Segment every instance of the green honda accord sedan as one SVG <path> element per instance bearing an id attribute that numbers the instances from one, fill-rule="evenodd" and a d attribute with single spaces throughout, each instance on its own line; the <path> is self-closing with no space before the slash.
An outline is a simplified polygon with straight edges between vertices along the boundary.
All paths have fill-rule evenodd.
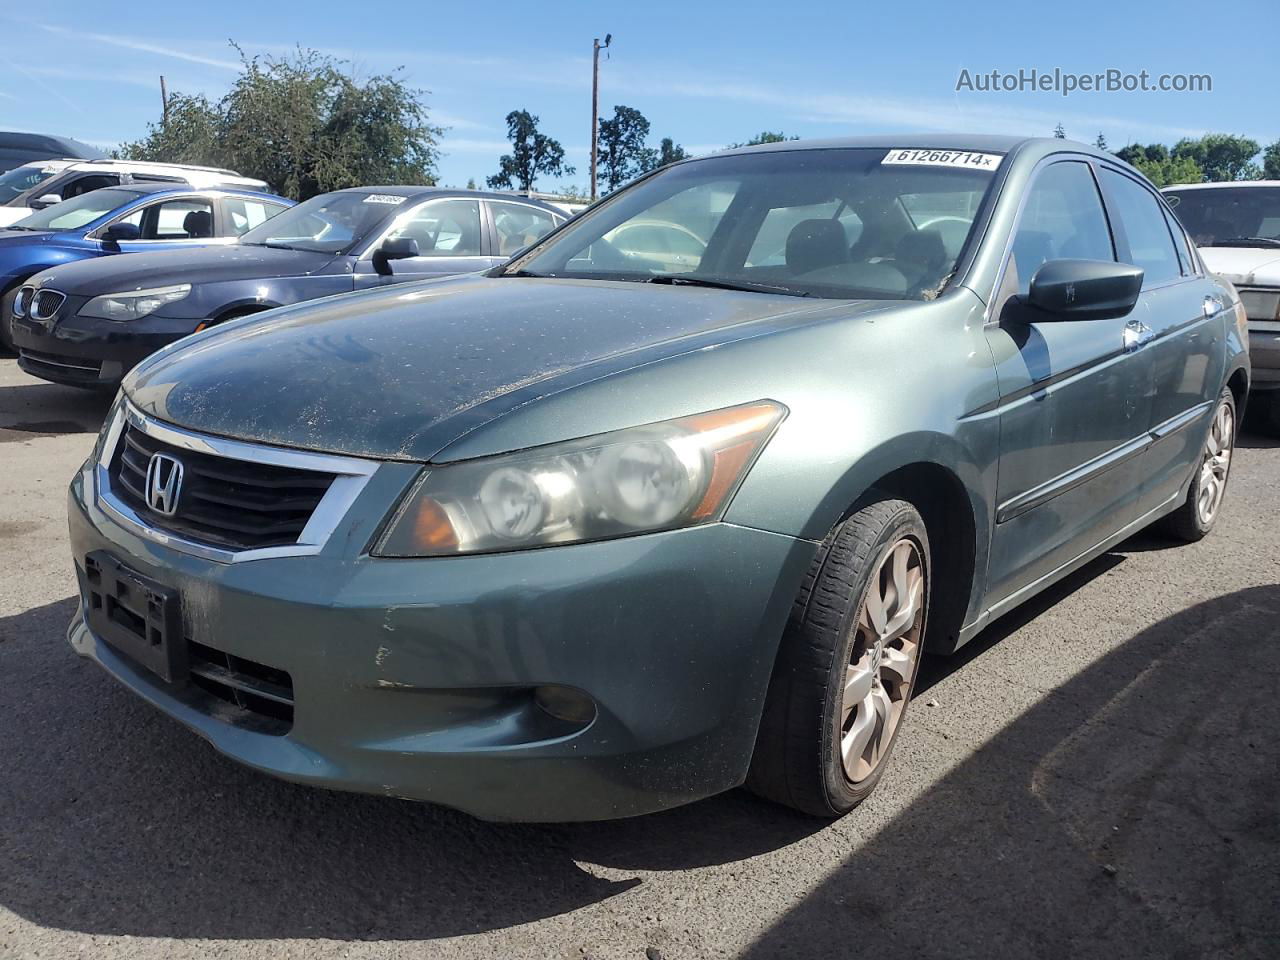
<path id="1" fill-rule="evenodd" d="M 1211 531 L 1222 505 L 1249 370 L 1245 322 L 1234 289 L 1210 276 L 1159 192 L 1115 156 L 1062 140 L 938 136 L 787 142 L 675 163 L 635 181 L 491 272 L 330 298 L 245 318 L 179 342 L 141 364 L 126 381 L 92 455 L 70 486 L 70 531 L 82 602 L 68 634 L 73 649 L 239 762 L 293 781 L 441 803 L 489 819 L 558 821 L 630 817 L 742 786 L 817 816 L 844 815 L 877 786 L 903 728 L 923 652 L 951 653 L 989 623 L 1134 532 L 1159 520 L 1170 536 L 1194 541 Z"/>

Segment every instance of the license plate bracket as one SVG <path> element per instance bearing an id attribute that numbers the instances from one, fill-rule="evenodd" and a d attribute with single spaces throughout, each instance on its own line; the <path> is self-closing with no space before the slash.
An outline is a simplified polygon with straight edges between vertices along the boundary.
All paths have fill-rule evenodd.
<path id="1" fill-rule="evenodd" d="M 187 680 L 188 669 L 186 644 L 183 635 L 178 592 L 132 570 L 106 551 L 95 551 L 85 557 L 85 600 L 87 625 L 96 636 L 132 660 L 161 677 L 166 683 L 176 684 Z"/>

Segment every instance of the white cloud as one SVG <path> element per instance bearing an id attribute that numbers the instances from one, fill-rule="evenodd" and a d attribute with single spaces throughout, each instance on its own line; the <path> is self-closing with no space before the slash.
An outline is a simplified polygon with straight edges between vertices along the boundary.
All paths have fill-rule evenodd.
<path id="1" fill-rule="evenodd" d="M 241 67 L 237 61 L 207 56 L 179 49 L 174 46 L 147 42 L 129 37 L 91 32 L 77 31 L 64 27 L 46 24 L 37 24 L 42 29 L 51 33 L 83 41 L 119 47 L 237 72 Z"/>

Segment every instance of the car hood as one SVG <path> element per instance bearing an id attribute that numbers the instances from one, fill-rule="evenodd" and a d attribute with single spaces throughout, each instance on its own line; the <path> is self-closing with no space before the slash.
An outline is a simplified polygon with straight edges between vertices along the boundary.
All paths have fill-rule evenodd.
<path id="1" fill-rule="evenodd" d="M 302 276 L 320 271 L 335 259 L 333 254 L 279 249 L 233 243 L 172 251 L 131 253 L 126 257 L 108 256 L 80 262 L 59 270 L 57 289 L 69 295 L 92 296 L 187 282 L 211 283 L 228 280 L 248 280 L 287 276 Z"/>
<path id="2" fill-rule="evenodd" d="M 144 413 L 200 432 L 293 447 L 385 459 L 425 461 L 464 433 L 519 405 L 577 384 L 641 364 L 818 319 L 891 308 L 886 301 L 835 301 L 636 283 L 469 276 L 328 298 L 244 319 L 188 339 L 139 366 L 125 382 L 125 391 Z"/>
<path id="3" fill-rule="evenodd" d="M 1199 251 L 1208 269 L 1238 285 L 1251 286 L 1280 286 L 1280 248 L 1269 249 L 1234 247 L 1200 247 Z"/>
<path id="4" fill-rule="evenodd" d="M 35 242 L 42 242 L 53 236 L 53 231 L 4 230 L 0 228 L 0 249 L 7 247 L 18 246 Z"/>

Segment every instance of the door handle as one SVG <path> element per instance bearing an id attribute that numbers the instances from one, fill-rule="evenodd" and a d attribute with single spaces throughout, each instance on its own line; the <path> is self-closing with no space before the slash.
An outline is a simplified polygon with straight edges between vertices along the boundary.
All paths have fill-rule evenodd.
<path id="1" fill-rule="evenodd" d="M 1153 339 L 1155 334 L 1150 327 L 1138 320 L 1130 320 L 1124 328 L 1123 339 L 1125 352 L 1135 351 Z"/>

